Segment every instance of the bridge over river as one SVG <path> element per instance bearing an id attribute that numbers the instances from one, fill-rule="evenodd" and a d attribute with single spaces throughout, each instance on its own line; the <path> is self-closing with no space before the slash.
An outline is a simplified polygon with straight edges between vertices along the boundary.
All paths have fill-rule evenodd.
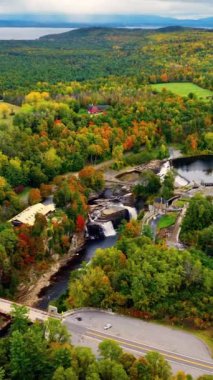
<path id="1" fill-rule="evenodd" d="M 28 316 L 31 322 L 35 322 L 36 320 L 43 321 L 47 320 L 49 317 L 53 317 L 59 319 L 63 318 L 56 312 L 55 308 L 49 309 L 49 311 L 45 311 L 30 307 L 27 307 L 28 311 Z M 10 315 L 12 311 L 12 307 L 14 304 L 18 306 L 23 306 L 23 305 L 16 303 L 0 298 L 0 312 L 7 315 Z M 52 309 L 52 313 L 51 311 Z"/>
<path id="2" fill-rule="evenodd" d="M 42 321 L 47 320 L 50 316 L 61 320 L 67 327 L 72 336 L 72 341 L 74 345 L 87 346 L 96 351 L 100 342 L 106 339 L 111 339 L 115 341 L 126 351 L 132 353 L 138 357 L 152 351 L 159 351 L 170 363 L 174 373 L 180 370 L 191 373 L 195 377 L 205 374 L 213 374 L 213 361 L 207 348 L 204 343 L 194 336 L 183 331 L 174 330 L 170 327 L 162 326 L 158 324 L 143 321 L 136 318 L 125 317 L 110 311 L 88 308 L 68 311 L 60 316 L 55 310 L 50 308 L 48 312 L 34 308 L 28 307 L 29 319 L 33 322 L 37 320 Z M 7 314 L 11 314 L 13 302 L 0 298 L 0 312 Z M 110 331 L 104 328 L 107 324 L 111 326 Z M 14 304 L 21 306 L 19 303 Z"/>

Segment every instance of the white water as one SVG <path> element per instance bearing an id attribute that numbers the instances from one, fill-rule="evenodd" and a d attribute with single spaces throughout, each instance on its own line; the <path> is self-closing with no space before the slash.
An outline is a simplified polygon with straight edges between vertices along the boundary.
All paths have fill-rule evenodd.
<path id="1" fill-rule="evenodd" d="M 130 220 L 137 220 L 137 212 L 135 208 L 127 206 L 122 206 L 127 210 L 128 210 L 130 218 Z"/>
<path id="2" fill-rule="evenodd" d="M 111 221 L 104 223 L 100 223 L 101 227 L 102 226 L 105 237 L 115 236 L 116 234 L 116 232 Z"/>
<path id="3" fill-rule="evenodd" d="M 165 180 L 164 179 L 166 175 L 170 170 L 170 164 L 168 160 L 167 162 L 165 162 L 161 168 L 160 173 L 159 171 L 158 175 L 160 178 L 161 182 Z"/>
<path id="4" fill-rule="evenodd" d="M 128 211 L 129 216 L 130 220 L 137 220 L 137 212 L 135 208 L 128 206 L 127 206 L 122 203 L 121 202 L 116 204 L 112 202 L 108 202 L 105 207 L 102 207 L 102 209 L 96 210 L 92 213 L 92 218 L 90 214 L 89 216 L 89 220 L 91 223 L 100 225 L 103 231 L 105 237 L 112 237 L 117 235 L 116 231 L 111 221 L 105 222 L 103 222 L 99 221 L 99 217 L 101 216 L 101 212 L 106 208 L 119 209 L 124 209 Z"/>

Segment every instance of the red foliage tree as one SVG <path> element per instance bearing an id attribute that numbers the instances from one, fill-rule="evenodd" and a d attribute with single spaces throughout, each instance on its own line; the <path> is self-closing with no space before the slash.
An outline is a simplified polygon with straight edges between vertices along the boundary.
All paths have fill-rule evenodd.
<path id="1" fill-rule="evenodd" d="M 78 215 L 77 217 L 76 224 L 76 231 L 78 232 L 82 232 L 84 230 L 85 226 L 85 220 L 83 216 L 82 215 Z"/>

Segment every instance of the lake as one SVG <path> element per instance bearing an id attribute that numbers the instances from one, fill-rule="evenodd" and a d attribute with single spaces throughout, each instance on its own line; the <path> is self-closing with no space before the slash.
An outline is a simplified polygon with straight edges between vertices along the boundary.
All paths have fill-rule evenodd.
<path id="1" fill-rule="evenodd" d="M 53 34 L 58 34 L 66 32 L 73 30 L 75 30 L 75 28 L 14 28 L 16 27 L 12 28 L 2 27 L 4 28 L 0 28 L 0 40 L 35 40 L 43 36 Z"/>

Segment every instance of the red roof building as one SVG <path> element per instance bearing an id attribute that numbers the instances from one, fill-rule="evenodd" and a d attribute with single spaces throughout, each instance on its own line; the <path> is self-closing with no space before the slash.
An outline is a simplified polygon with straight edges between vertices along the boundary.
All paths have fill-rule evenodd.
<path id="1" fill-rule="evenodd" d="M 101 114 L 107 110 L 108 106 L 106 105 L 100 105 L 96 106 L 94 105 L 90 105 L 88 108 L 88 112 L 90 115 L 94 115 Z"/>

